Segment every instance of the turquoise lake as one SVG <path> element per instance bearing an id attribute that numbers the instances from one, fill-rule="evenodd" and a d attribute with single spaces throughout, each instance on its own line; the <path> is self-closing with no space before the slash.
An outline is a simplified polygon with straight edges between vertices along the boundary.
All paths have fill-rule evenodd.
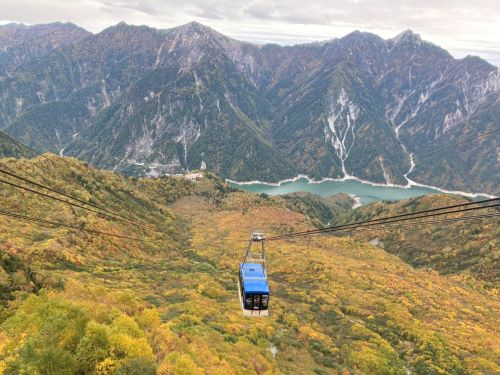
<path id="1" fill-rule="evenodd" d="M 326 181 L 319 183 L 310 183 L 307 179 L 303 178 L 292 182 L 287 182 L 283 183 L 279 186 L 275 186 L 262 183 L 248 184 L 244 184 L 230 183 L 233 187 L 256 193 L 263 193 L 271 195 L 279 195 L 294 192 L 308 192 L 318 194 L 322 196 L 327 196 L 342 192 L 359 197 L 361 205 L 377 201 L 395 201 L 423 195 L 439 194 L 439 191 L 429 188 L 412 186 L 411 188 L 406 188 L 379 186 L 375 186 L 354 180 L 340 181 Z"/>

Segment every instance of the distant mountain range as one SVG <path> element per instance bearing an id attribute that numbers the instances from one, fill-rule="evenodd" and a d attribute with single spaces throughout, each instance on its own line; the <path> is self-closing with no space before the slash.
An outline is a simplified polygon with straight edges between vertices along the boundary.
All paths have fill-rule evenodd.
<path id="1" fill-rule="evenodd" d="M 405 31 L 394 38 L 385 40 L 373 34 L 356 31 L 342 38 L 287 47 L 272 44 L 260 46 L 231 39 L 206 26 L 194 22 L 164 31 L 121 23 L 94 35 L 73 24 L 0 25 L 0 129 L 39 149 L 75 156 L 99 167 L 135 175 L 155 175 L 181 172 L 205 167 L 229 179 L 276 181 L 302 174 L 315 178 L 341 178 L 353 176 L 374 182 L 405 185 L 413 181 L 447 189 L 500 194 L 500 131 L 426 157 L 429 151 L 500 127 L 500 70 L 478 57 L 454 58 L 444 49 L 425 41 L 411 31 Z"/>

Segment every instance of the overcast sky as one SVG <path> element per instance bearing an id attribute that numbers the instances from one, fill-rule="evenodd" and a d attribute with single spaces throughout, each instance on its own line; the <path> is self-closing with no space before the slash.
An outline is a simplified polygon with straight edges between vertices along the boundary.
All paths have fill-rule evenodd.
<path id="1" fill-rule="evenodd" d="M 168 28 L 196 20 L 234 38 L 260 43 L 271 42 L 282 44 L 291 44 L 340 37 L 356 29 L 375 33 L 385 38 L 392 37 L 406 29 L 411 29 L 427 40 L 444 47 L 457 57 L 462 57 L 468 54 L 479 55 L 500 67 L 500 0 L 282 0 L 0 0 L 0 22 L 46 23 L 56 21 L 71 21 L 95 33 L 122 20 L 130 24 L 144 24 L 159 28 Z"/>

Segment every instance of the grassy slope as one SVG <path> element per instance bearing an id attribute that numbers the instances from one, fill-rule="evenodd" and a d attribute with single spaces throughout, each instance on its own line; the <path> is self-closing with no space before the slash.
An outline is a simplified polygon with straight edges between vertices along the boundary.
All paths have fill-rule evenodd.
<path id="1" fill-rule="evenodd" d="M 155 371 L 165 374 L 342 373 L 405 373 L 406 369 L 419 373 L 499 372 L 498 317 L 495 313 L 500 307 L 495 289 L 483 289 L 483 283 L 457 276 L 445 277 L 431 271 L 413 269 L 397 257 L 364 242 L 347 238 L 324 237 L 268 244 L 268 262 L 271 291 L 271 316 L 266 319 L 244 319 L 240 315 L 236 291 L 237 266 L 247 244 L 243 241 L 254 228 L 261 228 L 272 234 L 286 228 L 290 230 L 309 228 L 309 224 L 301 214 L 288 211 L 277 201 L 240 192 L 230 193 L 216 180 L 208 180 L 198 184 L 190 196 L 192 186 L 179 180 L 130 180 L 105 172 L 90 170 L 73 160 L 62 174 L 45 173 L 61 184 L 63 180 L 84 182 L 86 188 L 79 188 L 78 194 L 87 200 L 88 190 L 113 203 L 113 209 L 154 224 L 159 232 L 150 234 L 145 244 L 125 240 L 91 236 L 66 229 L 49 229 L 4 218 L 0 218 L 0 248 L 4 269 L 0 284 L 13 300 L 0 313 L 0 365 L 7 373 L 82 372 L 145 374 Z M 74 223 L 84 223 L 90 227 L 123 234 L 140 235 L 131 228 L 84 214 L 76 219 L 72 210 L 58 204 L 47 204 L 26 194 L 14 193 L 2 187 L 0 200 L 21 210 L 29 207 L 37 216 Z M 31 162 L 14 162 L 26 174 L 38 175 Z M 270 352 L 271 345 L 279 349 L 275 358 Z"/>

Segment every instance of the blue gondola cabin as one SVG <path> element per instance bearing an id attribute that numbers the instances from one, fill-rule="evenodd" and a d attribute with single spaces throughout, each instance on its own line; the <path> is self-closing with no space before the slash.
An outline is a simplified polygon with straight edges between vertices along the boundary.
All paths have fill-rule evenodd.
<path id="1" fill-rule="evenodd" d="M 240 303 L 241 301 L 244 316 L 268 316 L 269 296 L 270 296 L 266 272 L 264 264 L 258 263 L 240 263 L 239 281 Z"/>

